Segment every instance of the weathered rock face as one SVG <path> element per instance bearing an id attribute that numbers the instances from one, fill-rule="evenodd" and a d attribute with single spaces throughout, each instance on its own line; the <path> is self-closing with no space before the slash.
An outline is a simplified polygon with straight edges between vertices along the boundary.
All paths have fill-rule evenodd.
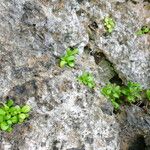
<path id="1" fill-rule="evenodd" d="M 130 1 L 126 2 L 125 0 L 119 1 L 115 0 L 111 0 L 106 2 L 105 0 L 87 2 L 86 0 L 82 2 L 80 8 L 80 13 L 79 18 L 84 25 L 88 29 L 89 35 L 89 43 L 91 44 L 91 48 L 94 50 L 103 52 L 106 56 L 113 64 L 120 77 L 125 81 L 130 80 L 135 82 L 139 82 L 143 87 L 150 87 L 150 35 L 141 36 L 137 36 L 135 33 L 140 27 L 146 24 L 150 24 L 150 17 L 149 2 L 144 2 L 140 0 L 134 1 Z M 103 25 L 103 21 L 104 17 L 110 15 L 115 20 L 116 26 L 114 32 L 110 35 L 106 35 Z"/>
<path id="2" fill-rule="evenodd" d="M 45 72 L 41 71 L 38 75 L 32 77 L 30 81 L 14 86 L 8 93 L 9 97 L 13 97 L 16 103 L 20 104 L 25 102 L 31 105 L 32 109 L 33 109 L 31 119 L 25 124 L 21 126 L 20 125 L 16 126 L 14 132 L 10 134 L 1 134 L 1 138 L 2 140 L 0 148 L 5 150 L 10 149 L 9 148 L 13 150 L 17 149 L 24 150 L 47 150 L 51 149 L 53 150 L 57 149 L 68 150 L 76 149 L 83 150 L 98 149 L 102 150 L 108 149 L 110 150 L 119 149 L 118 134 L 119 128 L 112 113 L 108 114 L 109 113 L 101 111 L 101 106 L 106 104 L 106 100 L 99 95 L 99 89 L 95 89 L 95 91 L 87 89 L 86 87 L 82 86 L 77 82 L 76 77 L 77 75 L 81 74 L 81 68 L 85 68 L 84 67 L 94 73 L 97 83 L 99 86 L 98 78 L 98 74 L 97 67 L 93 58 L 85 55 L 84 57 L 78 57 L 77 65 L 75 69 L 66 69 L 62 70 L 56 66 L 50 68 Z M 36 67 L 32 70 L 38 69 Z"/>
<path id="3" fill-rule="evenodd" d="M 11 134 L 1 133 L 0 149 L 5 150 L 11 149 L 14 150 L 18 149 L 23 150 L 115 150 L 119 149 L 119 143 L 118 136 L 119 128 L 112 112 L 112 108 L 106 100 L 99 93 L 99 88 L 91 91 L 77 82 L 76 77 L 84 70 L 88 70 L 94 74 L 97 85 L 104 84 L 114 75 L 114 73 L 106 60 L 100 60 L 101 58 L 97 57 L 99 65 L 96 65 L 94 57 L 83 52 L 87 48 L 90 53 L 97 53 L 102 52 L 113 64 L 120 77 L 125 80 L 129 79 L 140 82 L 145 87 L 150 87 L 150 54 L 148 42 L 148 36 L 138 37 L 134 35 L 135 30 L 142 25 L 142 21 L 148 23 L 148 19 L 147 13 L 143 11 L 142 17 L 135 13 L 138 7 L 142 10 L 147 10 L 140 3 L 134 4 L 128 3 L 123 0 L 114 1 L 98 0 L 29 0 L 1 0 L 0 7 L 0 87 L 0 96 L 3 101 L 8 97 L 12 97 L 17 104 L 29 103 L 33 109 L 30 120 L 26 124 L 15 126 L 15 130 Z M 68 47 L 76 47 L 80 49 L 80 54 L 77 59 L 77 66 L 73 69 L 60 69 L 58 66 L 58 57 L 62 55 Z M 110 14 L 115 18 L 117 25 L 115 30 L 112 35 L 104 36 L 103 18 Z"/>
<path id="4" fill-rule="evenodd" d="M 129 149 L 134 150 L 139 150 L 144 149 L 148 150 L 150 149 L 149 145 L 150 135 L 150 112 L 147 112 L 147 115 L 143 109 L 137 106 L 128 106 L 127 108 L 126 106 L 126 111 L 122 112 L 120 112 L 122 113 L 116 116 L 118 116 L 117 119 L 120 124 L 121 128 L 120 137 L 120 150 L 125 150 Z"/>

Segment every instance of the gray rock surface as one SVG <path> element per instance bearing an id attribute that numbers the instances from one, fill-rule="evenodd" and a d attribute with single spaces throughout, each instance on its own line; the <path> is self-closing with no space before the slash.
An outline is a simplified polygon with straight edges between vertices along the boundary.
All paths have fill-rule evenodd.
<path id="1" fill-rule="evenodd" d="M 26 103 L 30 104 L 33 110 L 29 121 L 22 125 L 16 125 L 13 133 L 0 133 L 0 149 L 3 150 L 88 150 L 119 150 L 119 145 L 118 134 L 119 128 L 112 111 L 112 107 L 108 104 L 106 99 L 99 94 L 99 86 L 105 84 L 115 74 L 107 60 L 103 60 L 96 64 L 93 56 L 89 54 L 83 53 L 87 46 L 90 53 L 102 52 L 114 66 L 118 74 L 124 81 L 129 80 L 137 81 L 145 87 L 150 87 L 150 62 L 149 39 L 149 35 L 138 37 L 133 33 L 144 23 L 148 23 L 149 19 L 145 7 L 137 2 L 136 4 L 122 0 L 87 0 L 1 0 L 0 5 L 0 98 L 4 101 L 9 97 L 13 98 L 16 104 L 22 104 Z M 62 69 L 58 67 L 59 58 L 65 51 L 67 47 L 75 47 L 79 48 L 80 54 L 77 58 L 77 66 L 73 69 L 66 68 Z M 95 77 L 97 88 L 92 91 L 77 82 L 76 76 L 81 74 L 82 70 L 87 70 L 93 73 Z M 111 15 L 116 21 L 117 25 L 112 35 L 104 36 L 105 30 L 103 26 L 103 20 L 106 15 Z M 142 10 L 143 14 L 139 15 L 138 8 Z"/>
<path id="2" fill-rule="evenodd" d="M 150 146 L 149 143 L 150 137 L 150 113 L 148 109 L 145 109 L 139 107 L 135 105 L 131 105 L 133 106 L 127 106 L 125 107 L 125 111 L 123 111 L 119 114 L 117 115 L 117 119 L 120 125 L 121 131 L 119 136 L 120 138 L 120 150 L 125 150 L 129 149 L 134 150 L 140 150 L 142 149 L 149 150 Z M 146 111 L 147 110 L 147 113 L 145 113 Z"/>
<path id="3" fill-rule="evenodd" d="M 2 142 L 1 143 L 1 149 L 7 150 L 9 148 L 13 150 L 17 149 L 22 150 L 50 150 L 48 149 L 56 150 L 54 149 L 70 150 L 74 149 L 85 150 L 97 149 L 102 150 L 108 149 L 110 150 L 119 149 L 118 135 L 119 129 L 118 125 L 112 113 L 109 115 L 100 109 L 103 103 L 106 103 L 106 99 L 102 96 L 100 96 L 98 87 L 94 90 L 90 90 L 83 85 L 79 84 L 76 79 L 77 75 L 80 75 L 82 71 L 80 69 L 84 67 L 95 75 L 96 80 L 96 84 L 99 85 L 98 78 L 98 74 L 97 67 L 93 58 L 85 55 L 84 57 L 78 57 L 77 64 L 76 68 L 72 70 L 67 68 L 62 70 L 56 66 L 48 70 L 35 77 L 30 81 L 25 82 L 24 84 L 18 85 L 14 87 L 9 91 L 8 95 L 14 99 L 16 103 L 20 104 L 25 102 L 29 104 L 33 109 L 30 120 L 21 126 L 19 125 L 15 126 L 15 130 L 9 134 L 5 133 L 1 135 Z"/>
<path id="4" fill-rule="evenodd" d="M 144 25 L 150 25 L 150 16 L 149 3 L 145 1 L 141 0 L 133 1 L 128 1 L 108 0 L 110 1 L 103 0 L 99 1 L 95 0 L 88 2 L 86 0 L 82 2 L 80 8 L 80 13 L 79 18 L 80 20 L 88 30 L 89 34 L 89 43 L 91 44 L 91 48 L 95 51 L 99 51 L 104 53 L 107 58 L 112 62 L 117 72 L 124 82 L 130 80 L 135 82 L 139 82 L 142 86 L 146 88 L 150 87 L 150 35 L 138 36 L 134 33 Z M 115 20 L 116 24 L 115 30 L 110 34 L 106 35 L 105 30 L 103 24 L 103 20 L 106 16 L 111 16 Z"/>

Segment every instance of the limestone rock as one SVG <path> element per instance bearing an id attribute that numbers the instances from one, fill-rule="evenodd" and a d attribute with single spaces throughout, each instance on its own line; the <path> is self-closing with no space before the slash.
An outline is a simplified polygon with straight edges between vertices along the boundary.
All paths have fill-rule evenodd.
<path id="1" fill-rule="evenodd" d="M 88 150 L 119 150 L 119 142 L 118 138 L 119 127 L 112 112 L 113 110 L 111 106 L 104 97 L 100 95 L 99 87 L 109 80 L 115 73 L 108 64 L 107 59 L 111 62 L 119 75 L 124 81 L 131 80 L 141 83 L 143 87 L 150 87 L 150 64 L 149 35 L 138 37 L 133 33 L 141 26 L 143 22 L 148 24 L 149 20 L 144 3 L 137 1 L 136 4 L 122 0 L 87 0 L 8 0 L 1 0 L 0 7 L 0 98 L 4 101 L 10 97 L 15 100 L 15 104 L 22 104 L 27 103 L 31 105 L 32 109 L 30 120 L 21 125 L 15 125 L 13 133 L 0 133 L 0 149 L 3 150 Z M 75 47 L 79 49 L 76 65 L 74 69 L 66 68 L 62 70 L 59 66 L 59 57 L 64 54 L 67 47 Z M 86 87 L 78 83 L 76 77 L 85 70 L 89 71 L 94 74 L 97 86 L 94 90 L 90 90 Z M 108 15 L 112 15 L 116 22 L 116 28 L 112 34 L 106 36 L 103 24 L 103 18 Z M 89 54 L 101 52 L 108 58 L 97 64 L 95 58 Z M 89 45 L 90 50 L 88 55 L 84 52 L 85 48 Z M 142 18 L 136 8 L 140 8 L 143 11 Z"/>

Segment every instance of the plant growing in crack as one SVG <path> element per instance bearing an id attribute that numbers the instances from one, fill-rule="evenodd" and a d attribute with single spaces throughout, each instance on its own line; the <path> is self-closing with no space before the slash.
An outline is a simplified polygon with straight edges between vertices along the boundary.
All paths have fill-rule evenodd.
<path id="1" fill-rule="evenodd" d="M 90 88 L 94 88 L 96 84 L 95 85 L 94 77 L 91 73 L 87 72 L 83 72 L 83 74 L 76 79 L 81 83 L 82 83 Z"/>
<path id="2" fill-rule="evenodd" d="M 132 82 L 128 82 L 127 86 L 120 87 L 119 85 L 113 84 L 108 84 L 104 87 L 102 88 L 101 93 L 105 96 L 111 101 L 113 106 L 114 106 L 115 109 L 119 109 L 120 105 L 123 103 L 127 102 L 131 104 L 131 103 L 135 103 L 137 101 L 141 99 L 141 95 L 142 89 L 140 84 Z M 147 91 L 147 97 L 149 97 L 150 95 L 150 91 Z"/>
<path id="3" fill-rule="evenodd" d="M 112 33 L 113 29 L 114 31 L 115 25 L 115 21 L 110 17 L 105 17 L 104 20 L 104 26 L 106 30 L 108 33 Z"/>
<path id="4" fill-rule="evenodd" d="M 132 103 L 136 102 L 137 101 L 141 98 L 141 93 L 142 89 L 140 84 L 139 83 L 129 82 L 128 82 L 127 86 L 125 86 L 122 90 L 123 95 L 126 97 L 127 102 Z"/>
<path id="5" fill-rule="evenodd" d="M 115 109 L 119 109 L 121 101 L 120 98 L 121 94 L 121 90 L 120 86 L 119 86 L 115 84 L 107 84 L 106 86 L 102 88 L 101 93 L 108 98 L 111 102 Z"/>
<path id="6" fill-rule="evenodd" d="M 60 66 L 61 68 L 66 66 L 73 67 L 75 66 L 75 55 L 78 54 L 78 49 L 76 49 L 76 48 L 72 50 L 69 48 L 66 50 L 66 54 L 60 58 Z"/>
<path id="7" fill-rule="evenodd" d="M 14 106 L 14 104 L 13 100 L 8 100 L 5 104 L 1 102 L 2 106 L 0 108 L 0 129 L 3 131 L 11 132 L 13 129 L 13 125 L 18 123 L 22 123 L 29 117 L 29 113 L 31 109 L 30 106 L 26 105 L 25 105 L 21 107 L 18 105 Z"/>
<path id="8" fill-rule="evenodd" d="M 136 32 L 137 35 L 141 35 L 150 33 L 150 28 L 146 26 L 144 26 Z"/>

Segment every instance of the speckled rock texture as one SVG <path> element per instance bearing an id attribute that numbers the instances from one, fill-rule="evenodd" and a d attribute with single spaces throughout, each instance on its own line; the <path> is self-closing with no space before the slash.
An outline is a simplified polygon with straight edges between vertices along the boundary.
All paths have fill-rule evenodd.
<path id="1" fill-rule="evenodd" d="M 120 135 L 120 150 L 130 150 L 128 149 L 135 150 L 139 150 L 143 149 L 148 150 L 150 149 L 150 128 L 150 110 L 146 110 L 149 112 L 145 113 L 146 109 L 144 110 L 137 106 L 133 105 L 131 106 L 126 106 L 126 111 L 123 111 L 119 114 L 117 114 L 117 117 L 116 117 L 120 125 L 121 130 Z"/>
<path id="2" fill-rule="evenodd" d="M 13 98 L 16 104 L 22 104 L 27 103 L 31 105 L 32 109 L 30 120 L 21 125 L 16 125 L 12 133 L 0 133 L 0 149 L 3 150 L 119 150 L 119 138 L 118 140 L 119 127 L 112 112 L 113 110 L 111 104 L 99 93 L 99 87 L 109 81 L 114 75 L 113 67 L 123 81 L 130 80 L 140 82 L 144 88 L 150 87 L 150 54 L 149 35 L 137 37 L 134 32 L 144 24 L 148 24 L 150 20 L 148 10 L 148 2 L 136 1 L 132 2 L 123 0 L 33 0 L 1 0 L 0 5 L 0 97 L 3 102 L 8 98 Z M 74 69 L 66 68 L 62 69 L 58 66 L 60 57 L 68 47 L 77 47 L 79 51 L 75 68 Z M 94 74 L 97 88 L 91 90 L 84 86 L 78 83 L 76 77 L 81 74 L 84 69 Z M 103 25 L 103 21 L 104 17 L 110 15 L 116 20 L 116 27 L 113 33 L 109 35 L 105 34 L 105 29 Z"/>
<path id="3" fill-rule="evenodd" d="M 89 35 L 89 41 L 92 51 L 98 51 L 103 52 L 108 59 L 113 63 L 115 69 L 124 82 L 130 80 L 135 82 L 139 82 L 142 86 L 146 88 L 150 87 L 150 35 L 138 36 L 134 33 L 144 25 L 150 25 L 150 4 L 148 1 L 138 0 L 134 1 L 124 0 L 101 0 L 85 1 L 87 0 L 81 2 L 79 13 L 79 19 L 84 25 L 88 31 Z M 116 24 L 115 31 L 110 34 L 106 34 L 103 24 L 103 20 L 106 16 L 110 16 L 115 20 Z"/>

